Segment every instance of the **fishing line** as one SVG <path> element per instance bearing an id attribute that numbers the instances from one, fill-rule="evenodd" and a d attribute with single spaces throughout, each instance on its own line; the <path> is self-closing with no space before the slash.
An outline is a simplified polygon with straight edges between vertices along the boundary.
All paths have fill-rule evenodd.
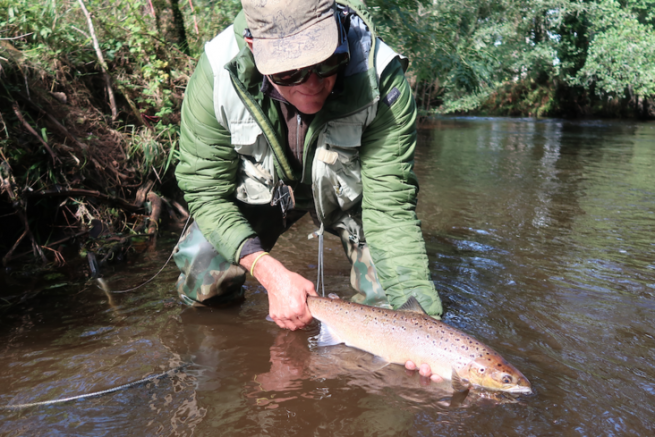
<path id="1" fill-rule="evenodd" d="M 157 379 L 167 376 L 171 376 L 187 366 L 187 364 L 176 368 L 163 373 L 154 375 L 132 382 L 108 389 L 96 392 L 69 397 L 60 399 L 22 404 L 0 406 L 0 410 L 5 409 L 22 409 L 37 406 L 52 405 L 99 396 L 111 393 Z"/>
<path id="2" fill-rule="evenodd" d="M 316 291 L 318 292 L 319 288 L 319 284 L 322 291 L 322 296 L 325 297 L 324 284 L 324 260 L 323 256 L 324 246 L 324 226 L 321 222 L 321 226 L 318 232 L 319 240 L 317 278 Z"/>
<path id="3" fill-rule="evenodd" d="M 108 285 L 101 279 L 103 278 L 98 278 L 101 288 L 108 293 L 117 294 L 125 293 L 134 291 L 143 286 L 149 283 L 155 279 L 164 269 L 168 264 L 172 258 L 175 252 L 176 245 L 166 261 L 159 271 L 152 277 L 138 286 L 124 290 L 115 291 L 109 289 Z M 190 222 L 191 216 L 189 215 L 181 233 L 183 236 Z"/>

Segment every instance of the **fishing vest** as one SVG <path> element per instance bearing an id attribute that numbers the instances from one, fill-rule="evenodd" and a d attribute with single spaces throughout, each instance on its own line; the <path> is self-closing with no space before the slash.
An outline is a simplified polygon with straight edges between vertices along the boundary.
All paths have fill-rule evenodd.
<path id="1" fill-rule="evenodd" d="M 315 208 L 319 219 L 325 227 L 342 228 L 349 232 L 353 241 L 365 241 L 359 214 L 352 214 L 348 211 L 362 200 L 362 182 L 359 149 L 364 130 L 376 117 L 379 100 L 379 94 L 369 105 L 355 112 L 330 121 L 321 127 L 311 165 L 311 181 Z M 204 46 L 214 74 L 213 98 L 215 115 L 219 124 L 230 132 L 232 146 L 239 156 L 240 161 L 235 194 L 237 199 L 248 204 L 270 204 L 274 190 L 280 178 L 275 169 L 275 157 L 260 125 L 252 115 L 253 110 L 244 104 L 233 84 L 229 73 L 225 67 L 240 51 L 232 25 Z M 360 16 L 353 15 L 348 36 L 350 44 L 351 58 L 344 72 L 344 80 L 348 80 L 348 76 L 368 70 L 371 47 L 375 50 L 373 63 L 379 85 L 381 74 L 389 63 L 398 56 L 406 67 L 407 61 L 377 37 L 372 45 L 373 36 Z M 308 164 L 303 162 L 303 169 Z"/>

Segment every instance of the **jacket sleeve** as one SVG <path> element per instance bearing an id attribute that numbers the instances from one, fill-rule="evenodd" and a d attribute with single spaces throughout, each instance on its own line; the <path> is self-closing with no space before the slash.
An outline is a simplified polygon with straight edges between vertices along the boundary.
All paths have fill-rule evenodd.
<path id="1" fill-rule="evenodd" d="M 418 182 L 413 170 L 416 141 L 416 105 L 398 59 L 388 65 L 382 76 L 380 86 L 380 99 L 377 116 L 364 132 L 360 152 L 363 188 L 362 212 L 365 236 L 382 285 L 392 306 L 397 309 L 413 295 L 429 315 L 438 315 L 442 313 L 441 301 L 431 281 L 424 241 L 415 210 L 417 204 Z"/>
<path id="2" fill-rule="evenodd" d="M 230 132 L 218 123 L 214 112 L 213 91 L 214 74 L 206 54 L 203 54 L 187 87 L 182 107 L 179 163 L 176 169 L 176 177 L 188 203 L 190 212 L 205 237 L 222 256 L 233 263 L 238 261 L 239 252 L 246 239 L 256 234 L 236 206 L 234 197 L 239 159 L 231 144 Z"/>

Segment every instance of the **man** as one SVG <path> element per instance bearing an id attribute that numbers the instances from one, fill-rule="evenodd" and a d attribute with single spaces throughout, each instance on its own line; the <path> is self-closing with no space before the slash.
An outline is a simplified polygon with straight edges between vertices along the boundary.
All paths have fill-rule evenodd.
<path id="1" fill-rule="evenodd" d="M 404 76 L 403 59 L 376 37 L 369 15 L 361 3 L 334 4 L 334 0 L 242 0 L 243 10 L 232 25 L 208 43 L 186 91 L 182 113 L 180 157 L 176 175 L 195 222 L 177 246 L 175 259 L 182 272 L 177 288 L 182 299 L 192 305 L 216 305 L 242 296 L 246 272 L 250 272 L 268 292 L 270 317 L 282 328 L 299 329 L 313 320 L 305 300 L 317 292 L 310 281 L 293 272 L 268 253 L 281 233 L 308 211 L 323 230 L 339 235 L 353 267 L 352 284 L 359 293 L 352 299 L 360 303 L 398 308 L 414 295 L 429 314 L 439 316 L 443 309 L 430 278 L 425 247 L 415 211 L 418 184 L 412 169 L 416 135 L 416 107 Z"/>

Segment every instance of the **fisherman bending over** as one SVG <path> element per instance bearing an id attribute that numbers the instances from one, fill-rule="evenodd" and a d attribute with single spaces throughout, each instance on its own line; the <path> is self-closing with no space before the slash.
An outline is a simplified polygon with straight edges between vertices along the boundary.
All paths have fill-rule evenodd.
<path id="1" fill-rule="evenodd" d="M 352 300 L 362 304 L 399 308 L 413 295 L 430 315 L 441 315 L 442 305 L 430 277 L 423 238 L 415 211 L 418 187 L 413 165 L 416 136 L 416 105 L 403 72 L 408 63 L 377 37 L 365 5 L 355 1 L 313 0 L 242 0 L 243 9 L 233 24 L 207 44 L 186 91 L 182 110 L 180 160 L 175 173 L 195 221 L 178 243 L 175 261 L 182 272 L 177 287 L 181 298 L 191 305 L 215 305 L 242 297 L 246 272 L 250 272 L 268 292 L 270 317 L 281 327 L 293 330 L 304 327 L 313 319 L 306 304 L 307 295 L 317 295 L 313 283 L 293 272 L 269 254 L 279 236 L 308 211 L 321 229 L 339 236 L 352 266 L 352 284 L 358 293 Z"/>

